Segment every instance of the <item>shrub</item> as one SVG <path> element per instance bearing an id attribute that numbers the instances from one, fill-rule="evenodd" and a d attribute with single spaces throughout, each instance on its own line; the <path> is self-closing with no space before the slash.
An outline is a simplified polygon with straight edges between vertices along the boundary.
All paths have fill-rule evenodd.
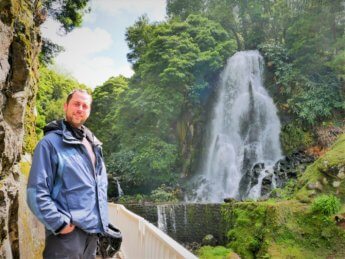
<path id="1" fill-rule="evenodd" d="M 314 200 L 311 208 L 312 212 L 320 213 L 326 216 L 329 216 L 339 212 L 340 208 L 341 208 L 341 204 L 340 200 L 336 197 L 332 195 L 321 195 Z"/>
<path id="2" fill-rule="evenodd" d="M 282 147 L 287 154 L 289 154 L 296 150 L 304 149 L 309 146 L 313 143 L 313 139 L 311 133 L 305 130 L 301 127 L 297 121 L 295 121 L 287 124 L 282 127 L 281 138 Z"/>
<path id="3" fill-rule="evenodd" d="M 167 187 L 164 184 L 159 187 L 151 192 L 150 198 L 155 202 L 176 202 L 178 201 L 175 195 L 173 190 L 171 188 Z"/>

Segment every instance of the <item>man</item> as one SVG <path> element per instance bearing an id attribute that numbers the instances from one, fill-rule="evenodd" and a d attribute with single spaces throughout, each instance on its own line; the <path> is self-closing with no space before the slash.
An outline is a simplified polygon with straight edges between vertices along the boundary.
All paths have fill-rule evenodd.
<path id="1" fill-rule="evenodd" d="M 107 188 L 107 177 L 101 150 L 101 144 L 91 132 L 83 125 L 90 113 L 92 98 L 85 90 L 75 90 L 68 95 L 64 105 L 65 119 L 51 122 L 44 128 L 45 136 L 38 144 L 35 150 L 27 188 L 27 203 L 34 214 L 45 226 L 46 232 L 45 248 L 43 254 L 43 258 L 95 258 L 98 238 L 97 234 L 106 232 L 108 227 Z"/>

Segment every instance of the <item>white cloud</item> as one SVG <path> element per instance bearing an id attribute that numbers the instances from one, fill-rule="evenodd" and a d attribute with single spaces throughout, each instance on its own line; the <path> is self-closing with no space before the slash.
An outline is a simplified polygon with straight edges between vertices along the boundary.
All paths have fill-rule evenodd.
<path id="1" fill-rule="evenodd" d="M 103 84 L 107 79 L 113 76 L 121 74 L 125 76 L 130 77 L 133 73 L 130 67 L 117 67 L 115 63 L 111 58 L 105 57 L 86 57 L 82 59 L 75 62 L 71 61 L 66 63 L 67 58 L 60 55 L 57 59 L 58 66 L 62 66 L 63 63 L 65 63 L 64 69 L 71 71 L 74 77 L 78 79 L 78 81 L 94 88 L 99 85 Z"/>
<path id="2" fill-rule="evenodd" d="M 115 70 L 119 72 L 116 74 L 120 74 L 124 76 L 129 78 L 130 77 L 134 74 L 134 72 L 129 64 L 127 64 L 125 65 L 117 68 L 117 69 Z"/>
<path id="3" fill-rule="evenodd" d="M 48 18 L 41 26 L 40 28 L 43 36 L 47 38 L 48 38 L 54 42 L 58 41 L 61 36 L 60 34 L 59 36 L 59 30 L 60 26 L 59 23 L 54 20 L 50 18 Z"/>
<path id="4" fill-rule="evenodd" d="M 93 0 L 91 4 L 91 8 L 95 8 L 99 9 L 104 12 L 110 13 L 113 15 L 118 15 L 122 13 L 129 13 L 139 15 L 141 15 L 145 13 L 149 14 L 150 19 L 155 21 L 159 20 L 163 20 L 165 15 L 165 4 L 166 6 L 165 0 L 125 0 L 127 1 L 119 0 Z"/>
<path id="5" fill-rule="evenodd" d="M 98 28 L 92 29 L 85 27 L 83 28 L 78 28 L 73 31 L 65 36 L 61 43 L 65 46 L 66 51 L 74 53 L 78 55 L 86 55 L 99 52 L 107 49 L 111 47 L 112 41 L 111 35 L 106 31 L 102 29 Z"/>
<path id="6" fill-rule="evenodd" d="M 71 74 L 81 83 L 83 83 L 93 88 L 103 83 L 112 76 L 121 75 L 128 77 L 132 76 L 133 72 L 129 64 L 121 67 L 115 64 L 114 60 L 108 57 L 102 56 L 79 56 L 71 55 L 68 51 L 59 55 L 56 59 L 56 65 L 66 71 L 70 71 Z"/>
<path id="7" fill-rule="evenodd" d="M 43 36 L 49 38 L 54 42 L 64 47 L 67 53 L 72 53 L 75 55 L 86 55 L 99 52 L 107 49 L 111 46 L 112 42 L 112 38 L 110 34 L 106 30 L 99 28 L 91 29 L 87 27 L 77 28 L 71 32 L 65 35 L 59 33 L 59 24 L 53 20 L 49 20 L 43 24 L 41 28 Z"/>
<path id="8" fill-rule="evenodd" d="M 81 83 L 85 84 L 93 88 L 104 83 L 108 79 L 113 76 L 120 75 L 120 74 L 127 77 L 131 77 L 134 73 L 129 64 L 123 66 L 119 66 L 115 64 L 114 60 L 108 57 L 99 56 L 95 57 L 85 56 L 76 58 L 72 55 L 65 52 L 56 58 L 56 65 L 58 70 L 63 71 L 68 71 L 75 78 Z"/>
<path id="9" fill-rule="evenodd" d="M 57 66 L 70 72 L 78 81 L 94 88 L 97 85 L 102 83 L 108 78 L 116 73 L 116 67 L 113 60 L 110 58 L 99 55 L 100 52 L 109 49 L 113 42 L 110 34 L 103 29 L 98 28 L 92 29 L 87 27 L 77 28 L 66 35 L 56 34 L 59 30 L 59 26 L 57 22 L 49 20 L 41 27 L 43 36 L 64 47 L 65 51 L 58 55 L 55 61 Z"/>
<path id="10" fill-rule="evenodd" d="M 165 0 L 92 0 L 90 4 L 91 6 L 91 13 L 84 14 L 84 22 L 89 25 L 80 28 L 76 28 L 71 32 L 66 35 L 63 34 L 58 23 L 49 18 L 41 27 L 42 35 L 65 48 L 65 51 L 58 55 L 55 60 L 56 65 L 60 70 L 67 71 L 80 82 L 92 87 L 92 88 L 105 82 L 109 77 L 121 74 L 127 77 L 132 76 L 133 72 L 126 59 L 126 53 L 128 49 L 125 43 L 124 35 L 125 29 L 136 20 L 138 16 L 146 13 L 151 21 L 163 20 L 165 13 Z"/>

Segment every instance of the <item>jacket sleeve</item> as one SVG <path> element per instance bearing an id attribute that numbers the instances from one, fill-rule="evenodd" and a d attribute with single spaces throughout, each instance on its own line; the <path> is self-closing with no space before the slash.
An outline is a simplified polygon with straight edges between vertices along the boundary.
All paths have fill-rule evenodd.
<path id="1" fill-rule="evenodd" d="M 37 146 L 35 150 L 31 167 L 27 189 L 27 204 L 33 213 L 45 226 L 49 230 L 56 234 L 58 234 L 70 221 L 69 217 L 58 211 L 58 210 L 51 196 L 52 188 L 53 190 L 54 179 L 57 169 L 57 158 L 55 150 L 49 142 L 43 139 Z"/>

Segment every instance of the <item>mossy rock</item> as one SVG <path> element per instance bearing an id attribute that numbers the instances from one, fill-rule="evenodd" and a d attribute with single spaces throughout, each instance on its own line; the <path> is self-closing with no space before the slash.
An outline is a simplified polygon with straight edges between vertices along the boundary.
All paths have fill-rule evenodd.
<path id="1" fill-rule="evenodd" d="M 332 194 L 338 197 L 344 204 L 345 200 L 345 133 L 338 138 L 338 139 L 328 152 L 327 152 L 310 166 L 309 166 L 304 174 L 300 178 L 297 183 L 298 187 L 295 197 L 301 201 L 307 202 L 311 202 L 314 197 L 320 194 Z M 312 188 L 312 186 L 319 186 L 316 188 Z"/>
<path id="2" fill-rule="evenodd" d="M 243 258 L 345 258 L 345 230 L 342 224 L 336 221 L 335 215 L 327 215 L 312 209 L 312 201 L 321 195 L 335 196 L 340 199 L 342 208 L 340 213 L 345 213 L 345 134 L 342 134 L 326 154 L 310 165 L 293 186 L 289 186 L 289 200 L 282 201 L 272 200 L 258 202 L 238 202 L 223 205 L 222 214 L 228 225 L 227 236 L 229 240 L 228 246 Z"/>
<path id="3" fill-rule="evenodd" d="M 302 149 L 302 150 L 306 148 L 307 147 L 312 145 L 314 141 L 311 132 L 305 130 L 296 122 L 290 122 L 282 127 L 281 135 L 280 136 L 282 147 L 283 149 L 286 154 L 291 154 L 293 151 Z"/>
<path id="4" fill-rule="evenodd" d="M 229 229 L 228 234 L 229 241 L 228 246 L 241 256 L 241 258 L 325 258 L 329 257 L 334 258 L 345 258 L 345 230 L 335 224 L 334 217 L 326 217 L 311 211 L 309 204 L 303 204 L 296 200 L 277 202 L 272 201 L 260 202 L 238 202 L 232 207 L 223 208 L 229 212 L 226 214 Z"/>
<path id="5" fill-rule="evenodd" d="M 20 170 L 23 175 L 24 175 L 28 178 L 31 166 L 31 163 L 30 162 L 26 162 L 22 161 L 21 163 L 20 161 Z"/>

